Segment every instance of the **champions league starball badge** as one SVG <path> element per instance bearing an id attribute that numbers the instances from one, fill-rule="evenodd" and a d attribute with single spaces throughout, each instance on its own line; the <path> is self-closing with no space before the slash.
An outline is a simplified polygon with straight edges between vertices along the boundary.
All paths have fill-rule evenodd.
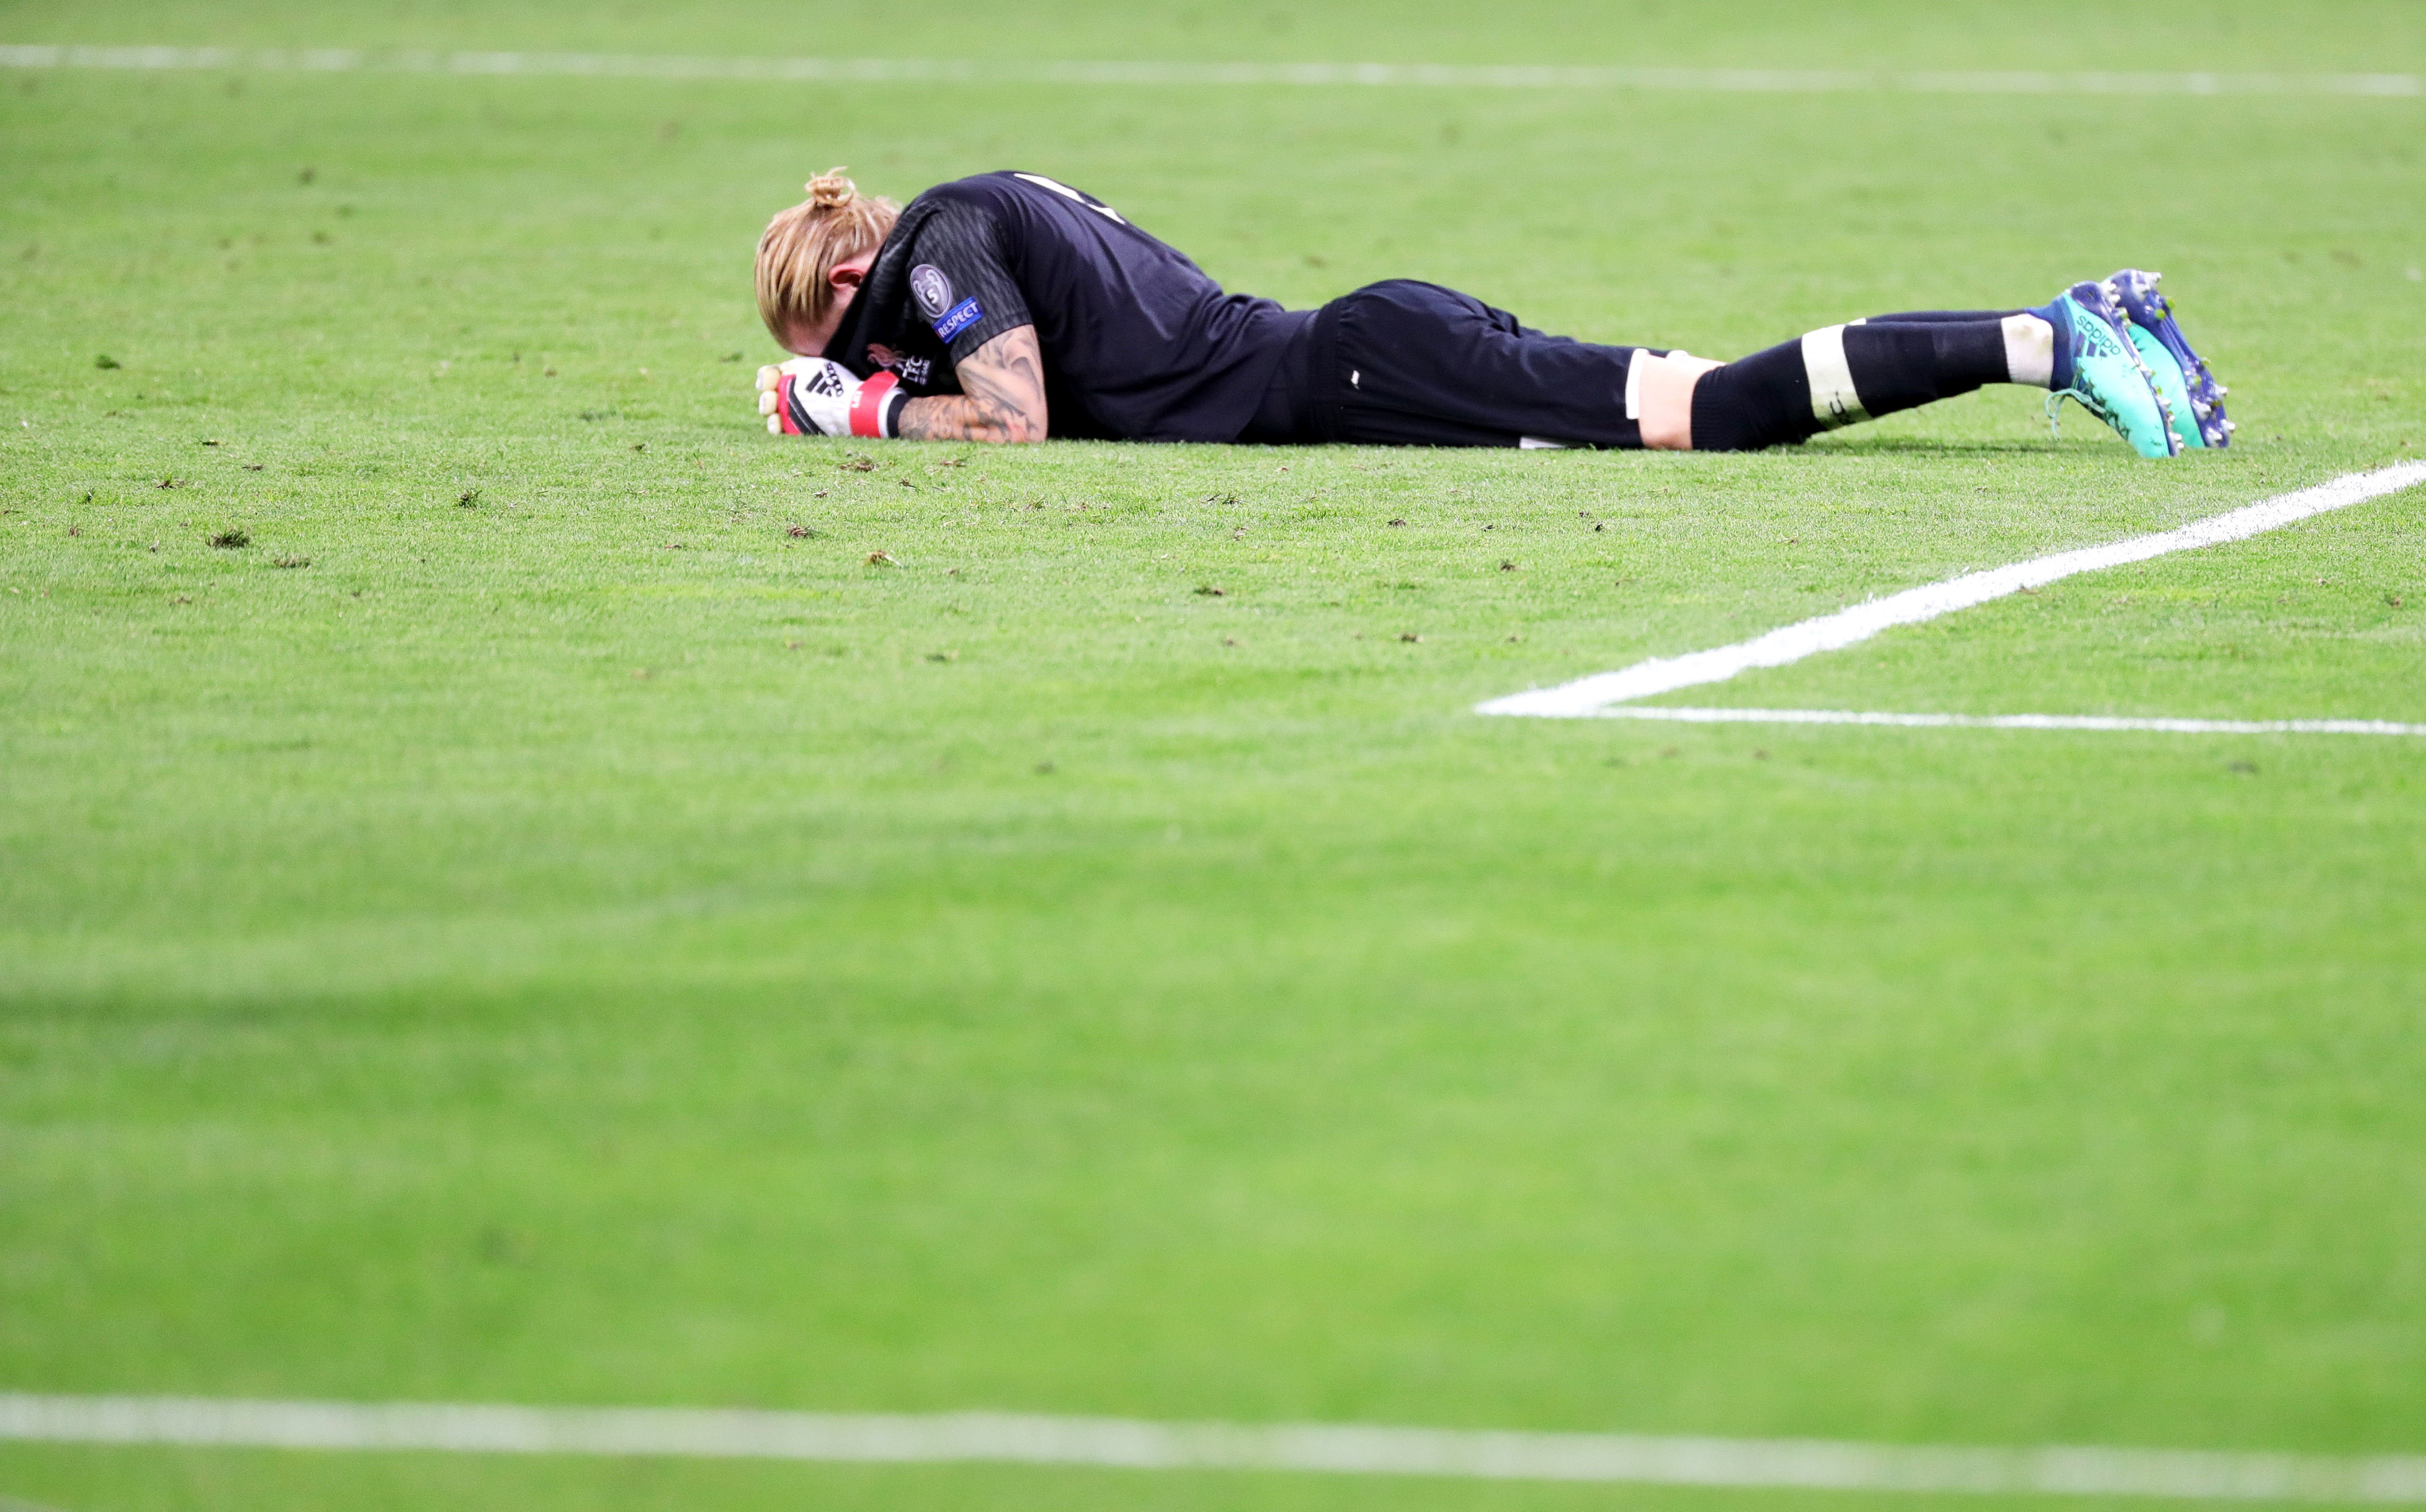
<path id="1" fill-rule="evenodd" d="M 914 268 L 909 275 L 910 288 L 930 320 L 943 315 L 951 304 L 952 288 L 946 274 L 932 265 L 923 264 Z"/>

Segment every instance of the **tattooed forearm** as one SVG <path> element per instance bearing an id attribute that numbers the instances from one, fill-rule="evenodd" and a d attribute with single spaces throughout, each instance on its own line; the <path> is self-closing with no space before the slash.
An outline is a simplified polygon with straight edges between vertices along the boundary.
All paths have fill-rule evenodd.
<path id="1" fill-rule="evenodd" d="M 996 335 L 954 367 L 963 394 L 910 399 L 898 421 L 899 436 L 912 439 L 1020 443 L 1044 440 L 1048 418 L 1040 350 L 1034 326 L 1020 326 Z"/>

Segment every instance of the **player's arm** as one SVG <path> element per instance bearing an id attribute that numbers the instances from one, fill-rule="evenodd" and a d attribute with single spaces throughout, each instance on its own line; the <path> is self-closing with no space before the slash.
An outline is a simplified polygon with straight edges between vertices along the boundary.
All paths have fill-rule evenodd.
<path id="1" fill-rule="evenodd" d="M 1042 361 L 1035 327 L 1030 323 L 1001 332 L 954 365 L 962 394 L 913 398 L 904 405 L 898 421 L 898 435 L 910 439 L 1009 443 L 1037 442 L 1046 438 L 1048 416 Z"/>
<path id="2" fill-rule="evenodd" d="M 757 404 L 770 433 L 1016 443 L 1045 440 L 1049 422 L 1040 348 L 1033 324 L 1024 324 L 1000 332 L 954 365 L 962 394 L 913 398 L 903 393 L 894 373 L 883 370 L 864 381 L 837 363 L 822 357 L 802 357 L 759 370 Z"/>

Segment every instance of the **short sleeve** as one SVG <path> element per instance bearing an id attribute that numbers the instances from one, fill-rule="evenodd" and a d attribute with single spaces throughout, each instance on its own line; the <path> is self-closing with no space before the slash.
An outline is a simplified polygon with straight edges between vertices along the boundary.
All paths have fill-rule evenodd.
<path id="1" fill-rule="evenodd" d="M 1009 268 L 1000 225 L 984 208 L 969 203 L 949 203 L 938 207 L 918 229 L 906 279 L 912 318 L 925 322 L 957 364 L 1001 333 L 1032 323 L 1032 316 Z"/>

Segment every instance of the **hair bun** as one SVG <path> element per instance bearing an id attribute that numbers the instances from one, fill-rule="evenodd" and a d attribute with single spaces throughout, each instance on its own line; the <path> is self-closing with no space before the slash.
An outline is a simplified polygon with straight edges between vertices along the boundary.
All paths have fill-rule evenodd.
<path id="1" fill-rule="evenodd" d="M 837 167 L 808 181 L 805 187 L 811 204 L 818 208 L 837 208 L 849 205 L 859 196 L 856 187 L 843 167 Z"/>

